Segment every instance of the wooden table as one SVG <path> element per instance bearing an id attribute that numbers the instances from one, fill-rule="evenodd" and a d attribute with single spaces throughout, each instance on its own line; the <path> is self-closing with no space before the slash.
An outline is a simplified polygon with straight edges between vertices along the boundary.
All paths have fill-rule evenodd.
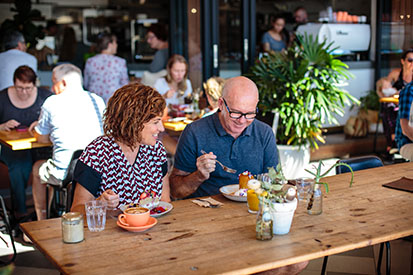
<path id="1" fill-rule="evenodd" d="M 52 143 L 40 143 L 36 142 L 36 138 L 31 135 L 28 131 L 22 132 L 20 132 L 16 130 L 13 130 L 9 131 L 0 131 L 0 142 L 13 150 L 20 150 L 36 148 L 44 147 L 48 147 L 52 146 Z"/>
<path id="2" fill-rule="evenodd" d="M 395 96 L 387 97 L 383 97 L 379 98 L 379 102 L 382 103 L 393 103 L 398 104 L 399 102 L 399 95 L 393 95 Z"/>
<path id="3" fill-rule="evenodd" d="M 187 200 L 173 202 L 174 208 L 170 213 L 159 218 L 157 226 L 144 233 L 131 233 L 118 228 L 113 219 L 108 219 L 105 231 L 98 233 L 92 233 L 85 229 L 85 240 L 78 244 L 64 244 L 61 239 L 60 218 L 37 222 L 23 223 L 21 227 L 39 249 L 62 273 L 129 274 L 236 274 L 253 273 L 372 245 L 408 236 L 413 234 L 413 194 L 382 187 L 382 184 L 399 179 L 402 175 L 413 179 L 413 163 L 405 163 L 356 172 L 353 187 L 349 188 L 349 173 L 325 178 L 330 185 L 330 193 L 324 196 L 324 212 L 318 216 L 311 216 L 306 213 L 304 203 L 299 204 L 295 215 L 290 233 L 283 236 L 276 236 L 270 241 L 259 241 L 255 239 L 255 215 L 249 214 L 245 203 L 232 202 L 219 195 L 217 199 L 226 204 L 220 208 L 202 208 Z"/>

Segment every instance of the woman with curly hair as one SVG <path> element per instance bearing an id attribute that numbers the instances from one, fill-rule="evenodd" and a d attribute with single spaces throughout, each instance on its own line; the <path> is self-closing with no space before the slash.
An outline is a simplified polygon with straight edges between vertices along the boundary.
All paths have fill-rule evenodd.
<path id="1" fill-rule="evenodd" d="M 99 137 L 86 147 L 78 161 L 74 173 L 74 179 L 78 184 L 76 185 L 72 211 L 83 211 L 85 202 L 96 198 L 107 202 L 108 208 L 137 202 L 144 194 L 154 197 L 159 197 L 164 201 L 170 201 L 169 181 L 167 175 L 167 161 L 165 149 L 162 143 L 158 140 L 158 136 L 164 129 L 161 119 L 165 106 L 165 100 L 157 91 L 150 87 L 135 83 L 124 86 L 117 90 L 109 100 L 104 116 L 104 135 Z"/>

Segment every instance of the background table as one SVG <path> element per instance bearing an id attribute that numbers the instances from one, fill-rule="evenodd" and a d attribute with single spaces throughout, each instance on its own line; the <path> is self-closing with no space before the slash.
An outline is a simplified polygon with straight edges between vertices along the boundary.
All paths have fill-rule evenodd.
<path id="1" fill-rule="evenodd" d="M 257 272 L 355 249 L 411 235 L 413 234 L 413 217 L 411 213 L 413 206 L 413 194 L 382 187 L 382 184 L 399 179 L 402 175 L 413 179 L 413 163 L 405 163 L 356 172 L 353 187 L 348 187 L 350 175 L 346 174 L 325 178 L 326 182 L 330 183 L 330 193 L 324 196 L 323 215 L 311 216 L 306 213 L 305 204 L 300 202 L 295 215 L 290 233 L 283 236 L 276 236 L 270 241 L 259 241 L 255 239 L 255 215 L 249 214 L 245 203 L 232 202 L 219 195 L 217 199 L 226 204 L 220 208 L 202 208 L 187 200 L 173 202 L 174 208 L 170 213 L 159 218 L 156 226 L 145 233 L 133 233 L 125 231 L 116 226 L 114 219 L 108 219 L 106 229 L 99 233 L 92 233 L 85 229 L 85 240 L 78 244 L 63 244 L 61 238 L 60 219 L 26 223 L 21 225 L 24 232 L 33 240 L 36 245 L 62 273 L 133 274 L 240 274 Z"/>
<path id="2" fill-rule="evenodd" d="M 16 130 L 13 130 L 9 131 L 0 131 L 0 142 L 13 150 L 19 150 L 30 149 L 35 148 L 48 147 L 52 146 L 52 143 L 40 143 L 36 142 L 36 138 L 31 135 L 28 131 L 23 132 L 19 132 Z"/>

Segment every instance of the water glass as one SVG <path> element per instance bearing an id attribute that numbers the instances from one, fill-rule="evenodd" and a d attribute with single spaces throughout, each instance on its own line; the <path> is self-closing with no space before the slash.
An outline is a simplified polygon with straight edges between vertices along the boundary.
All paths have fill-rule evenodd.
<path id="1" fill-rule="evenodd" d="M 106 221 L 106 212 L 107 206 L 106 202 L 99 200 L 92 200 L 94 201 L 90 201 L 86 202 L 85 206 L 85 210 L 87 218 L 87 222 L 89 230 L 92 232 L 99 232 L 104 230 Z"/>
<path id="2" fill-rule="evenodd" d="M 308 196 L 312 189 L 314 185 L 314 180 L 309 178 L 299 178 L 297 179 L 296 180 L 297 194 L 298 198 L 300 201 L 309 199 L 308 198 Z"/>

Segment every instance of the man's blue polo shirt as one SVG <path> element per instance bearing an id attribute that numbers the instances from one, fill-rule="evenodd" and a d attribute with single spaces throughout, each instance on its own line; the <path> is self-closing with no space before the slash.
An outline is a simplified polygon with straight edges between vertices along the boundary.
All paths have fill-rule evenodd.
<path id="1" fill-rule="evenodd" d="M 410 110 L 413 99 L 413 82 L 411 82 L 405 86 L 400 92 L 399 97 L 399 107 L 397 121 L 396 120 L 395 138 L 397 145 L 399 149 L 406 144 L 411 143 L 413 142 L 407 137 L 408 136 L 403 135 L 400 123 L 400 119 L 405 119 L 409 120 L 409 118 Z"/>
<path id="2" fill-rule="evenodd" d="M 210 178 L 200 185 L 200 186 L 190 197 L 195 197 L 213 195 L 219 193 L 219 188 L 223 186 L 238 183 L 238 175 L 247 170 L 254 175 L 267 172 L 269 167 L 275 167 L 278 163 L 278 153 L 275 138 L 271 128 L 266 124 L 255 119 L 243 132 L 236 140 L 225 131 L 220 122 L 218 112 L 213 115 L 204 118 L 187 125 L 180 137 L 175 157 L 174 167 L 180 170 L 191 173 L 197 170 L 196 163 L 196 159 L 202 155 L 201 150 L 214 153 L 219 161 L 229 167 L 237 170 L 237 174 L 231 174 L 226 172 L 217 164 L 214 172 L 210 173 Z"/>

